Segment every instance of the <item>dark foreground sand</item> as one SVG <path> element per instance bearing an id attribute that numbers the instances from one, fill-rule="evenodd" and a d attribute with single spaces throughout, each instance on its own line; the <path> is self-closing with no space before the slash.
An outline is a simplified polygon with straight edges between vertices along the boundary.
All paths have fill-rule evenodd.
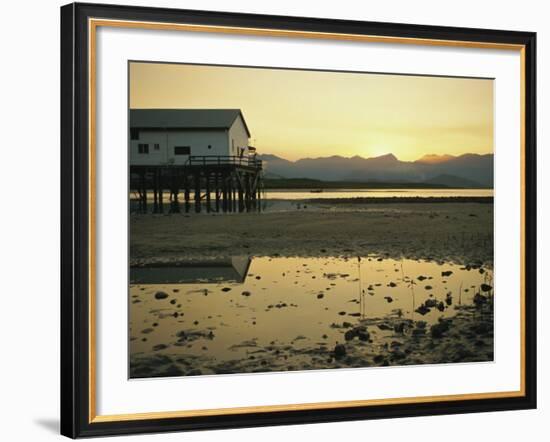
<path id="1" fill-rule="evenodd" d="M 470 306 L 458 307 L 456 316 L 428 326 L 425 321 L 399 318 L 395 316 L 337 323 L 332 324 L 341 331 L 341 338 L 335 342 L 319 342 L 309 346 L 296 346 L 294 342 L 284 343 L 274 341 L 269 345 L 259 345 L 254 338 L 234 345 L 245 350 L 245 354 L 232 360 L 218 360 L 207 352 L 202 356 L 180 353 L 171 353 L 170 349 L 142 354 L 131 355 L 130 374 L 132 378 L 214 374 L 223 374 L 366 367 L 377 366 L 392 366 L 493 361 L 493 297 L 488 297 L 489 302 L 482 307 Z M 173 345 L 182 346 L 196 344 L 195 340 L 203 337 L 204 345 L 208 345 L 208 339 L 216 339 L 215 332 L 191 330 L 183 332 Z"/>

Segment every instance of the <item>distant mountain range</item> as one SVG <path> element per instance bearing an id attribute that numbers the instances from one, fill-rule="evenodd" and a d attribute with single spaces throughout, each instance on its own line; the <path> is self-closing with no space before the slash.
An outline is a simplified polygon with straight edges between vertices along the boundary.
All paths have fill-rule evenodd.
<path id="1" fill-rule="evenodd" d="M 273 179 L 280 178 L 306 178 L 327 181 L 380 182 L 391 182 L 440 184 L 445 186 L 470 188 L 483 187 L 493 187 L 493 154 L 466 154 L 458 156 L 446 155 L 426 155 L 415 161 L 401 161 L 392 154 L 368 158 L 354 156 L 350 158 L 339 156 L 308 158 L 292 161 L 270 154 L 258 155 L 265 163 L 266 177 Z"/>

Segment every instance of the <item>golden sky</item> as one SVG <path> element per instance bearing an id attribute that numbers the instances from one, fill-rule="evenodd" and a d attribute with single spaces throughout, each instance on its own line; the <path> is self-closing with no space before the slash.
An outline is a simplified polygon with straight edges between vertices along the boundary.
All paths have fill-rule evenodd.
<path id="1" fill-rule="evenodd" d="M 307 157 L 316 157 L 336 155 L 369 157 L 392 153 L 398 158 L 405 161 L 415 160 L 426 154 L 493 153 L 493 80 L 308 71 L 148 63 L 130 63 L 130 108 L 241 108 L 251 133 L 251 143 L 257 147 L 259 153 L 270 153 L 292 160 Z"/>

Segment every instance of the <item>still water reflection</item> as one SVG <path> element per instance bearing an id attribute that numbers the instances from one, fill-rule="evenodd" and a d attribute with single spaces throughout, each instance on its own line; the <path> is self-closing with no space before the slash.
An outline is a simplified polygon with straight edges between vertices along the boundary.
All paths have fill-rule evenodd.
<path id="1" fill-rule="evenodd" d="M 484 287 L 492 285 L 492 270 L 422 261 L 385 259 L 374 257 L 348 258 L 327 257 L 323 258 L 289 258 L 259 257 L 252 259 L 242 283 L 194 277 L 194 283 L 134 284 L 130 285 L 130 358 L 166 355 L 173 357 L 196 357 L 203 361 L 220 362 L 249 357 L 267 346 L 276 344 L 290 346 L 294 349 L 306 349 L 312 346 L 332 348 L 336 343 L 343 341 L 342 323 L 356 324 L 360 321 L 390 317 L 424 321 L 429 325 L 456 315 L 458 306 L 472 304 L 473 296 Z M 379 329 L 378 334 L 370 333 L 373 344 L 385 334 Z"/>

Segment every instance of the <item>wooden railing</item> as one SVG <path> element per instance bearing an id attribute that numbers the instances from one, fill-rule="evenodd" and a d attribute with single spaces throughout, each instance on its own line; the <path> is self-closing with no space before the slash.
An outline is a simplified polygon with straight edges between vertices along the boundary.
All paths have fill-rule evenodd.
<path id="1" fill-rule="evenodd" d="M 190 166 L 222 166 L 231 165 L 249 167 L 260 169 L 262 168 L 262 161 L 257 159 L 254 157 L 226 156 L 190 156 L 186 164 Z"/>

